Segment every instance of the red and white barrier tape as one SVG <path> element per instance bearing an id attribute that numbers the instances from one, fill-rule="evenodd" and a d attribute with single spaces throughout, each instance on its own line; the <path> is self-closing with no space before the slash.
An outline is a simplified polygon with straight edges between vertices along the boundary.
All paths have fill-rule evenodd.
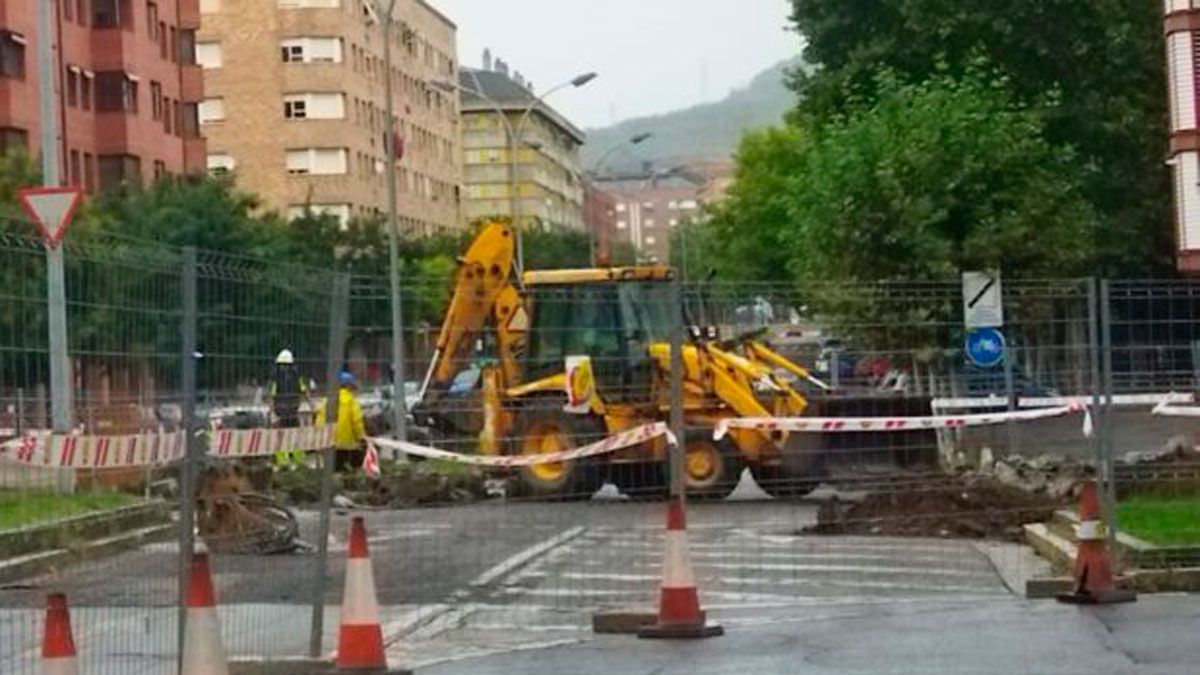
<path id="1" fill-rule="evenodd" d="M 32 433 L 0 443 L 0 458 L 28 465 L 55 468 L 124 468 L 163 465 L 182 459 L 186 450 L 184 431 L 108 436 L 56 435 L 43 432 Z M 219 458 L 236 458 L 268 456 L 278 451 L 318 451 L 332 446 L 333 426 L 328 425 L 321 427 L 304 427 L 285 429 L 227 429 L 213 432 L 208 455 Z"/>
<path id="2" fill-rule="evenodd" d="M 1112 396 L 1112 406 L 1151 406 L 1163 403 L 1191 403 L 1195 400 L 1193 394 L 1168 392 L 1168 393 L 1132 394 L 1120 394 Z M 1007 398 L 1000 396 L 986 397 L 940 398 L 932 399 L 931 406 L 935 412 L 940 411 L 985 408 L 997 408 L 1007 406 Z M 1018 408 L 1047 408 L 1074 404 L 1090 406 L 1094 400 L 1091 396 L 1060 396 L 1056 397 L 1019 397 Z"/>
<path id="3" fill-rule="evenodd" d="M 1183 406 L 1171 405 L 1169 401 L 1164 400 L 1153 408 L 1152 414 L 1156 416 L 1177 417 L 1200 417 L 1200 406 Z"/>
<path id="4" fill-rule="evenodd" d="M 672 445 L 676 442 L 675 436 L 670 432 L 666 424 L 660 422 L 645 425 L 616 434 L 582 447 L 560 452 L 531 455 L 498 456 L 461 454 L 406 442 L 383 438 L 369 438 L 368 442 L 382 448 L 431 459 L 445 460 L 468 465 L 492 467 L 521 467 L 570 461 L 609 453 L 665 436 Z"/>
<path id="5" fill-rule="evenodd" d="M 1010 421 L 1026 421 L 1056 417 L 1078 412 L 1084 412 L 1083 434 L 1091 436 L 1092 427 L 1090 414 L 1084 405 L 1072 403 L 1052 408 L 950 416 L 903 417 L 821 418 L 737 418 L 721 420 L 714 431 L 714 439 L 720 440 L 732 429 L 750 429 L 764 431 L 779 431 L 817 433 L 883 432 L 950 429 L 1001 424 Z"/>
<path id="6" fill-rule="evenodd" d="M 186 445 L 184 432 L 168 432 L 130 435 L 107 436 L 54 435 L 46 433 L 32 433 L 0 444 L 0 459 L 6 459 L 27 465 L 54 468 L 121 468 L 162 465 L 178 460 L 184 456 Z"/>
<path id="7" fill-rule="evenodd" d="M 211 456 L 222 458 L 255 457 L 268 456 L 280 451 L 301 451 L 310 452 L 323 450 L 332 446 L 333 436 L 333 425 L 325 425 L 320 427 L 306 427 L 267 429 L 222 429 L 212 433 L 209 452 Z"/>

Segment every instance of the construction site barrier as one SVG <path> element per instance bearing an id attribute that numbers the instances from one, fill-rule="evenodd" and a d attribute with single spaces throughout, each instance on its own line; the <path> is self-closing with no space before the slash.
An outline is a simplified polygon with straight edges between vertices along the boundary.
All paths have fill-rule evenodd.
<path id="1" fill-rule="evenodd" d="M 910 430 L 937 430 L 996 425 L 1014 421 L 1027 421 L 1057 417 L 1080 412 L 1084 414 L 1083 433 L 1090 436 L 1092 428 L 1090 413 L 1085 405 L 1073 402 L 1065 405 L 1050 408 L 961 415 L 935 415 L 920 417 L 848 417 L 828 418 L 824 417 L 772 418 L 738 418 L 721 420 L 714 430 L 714 439 L 719 440 L 725 437 L 731 429 L 749 429 L 763 431 L 777 431 L 819 433 L 890 432 Z"/>
<path id="2" fill-rule="evenodd" d="M 660 422 L 640 426 L 630 430 L 618 433 L 591 444 L 565 451 L 532 455 L 501 456 L 471 455 L 457 453 L 407 442 L 383 438 L 370 438 L 369 443 L 383 448 L 429 459 L 444 460 L 468 465 L 492 467 L 522 467 L 571 461 L 604 454 L 647 442 L 659 437 L 666 437 L 669 443 L 675 444 L 676 439 L 665 423 Z"/>
<path id="3" fill-rule="evenodd" d="M 63 435 L 35 432 L 0 444 L 0 459 L 38 467 L 107 469 L 165 465 L 182 459 L 186 452 L 185 433 L 181 431 L 108 436 Z M 269 456 L 280 451 L 316 452 L 332 446 L 333 426 L 327 425 L 321 427 L 305 427 L 281 429 L 223 429 L 212 433 L 208 455 L 219 458 L 240 458 Z"/>
<path id="4" fill-rule="evenodd" d="M 1123 407 L 1144 406 L 1194 402 L 1193 394 L 1168 392 L 1167 393 L 1133 394 L 1120 394 L 1111 397 L 1111 405 Z M 1008 398 L 1001 396 L 980 397 L 936 398 L 931 402 L 931 408 L 936 411 L 1005 407 L 1008 403 Z M 1017 401 L 1017 408 L 1040 408 L 1055 407 L 1073 404 L 1088 406 L 1092 404 L 1093 398 L 1089 396 L 1046 396 L 1044 397 L 1020 397 Z M 1109 403 L 1107 397 L 1104 402 Z"/>

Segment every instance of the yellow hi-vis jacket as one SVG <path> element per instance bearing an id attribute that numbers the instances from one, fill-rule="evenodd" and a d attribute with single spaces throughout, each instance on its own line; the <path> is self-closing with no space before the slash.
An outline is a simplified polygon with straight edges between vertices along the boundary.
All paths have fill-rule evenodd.
<path id="1" fill-rule="evenodd" d="M 336 425 L 334 432 L 334 447 L 338 450 L 358 450 L 366 437 L 361 407 L 350 389 L 344 387 L 339 390 L 338 397 L 338 409 Z"/>

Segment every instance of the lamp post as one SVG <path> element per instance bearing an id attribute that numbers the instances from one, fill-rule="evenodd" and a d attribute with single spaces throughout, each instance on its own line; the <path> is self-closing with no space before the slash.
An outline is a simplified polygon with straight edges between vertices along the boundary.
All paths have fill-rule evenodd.
<path id="1" fill-rule="evenodd" d="M 514 126 L 500 103 L 485 93 L 475 70 L 466 68 L 465 72 L 472 78 L 474 87 L 467 87 L 458 82 L 440 80 L 431 82 L 432 85 L 446 91 L 464 91 L 478 97 L 488 103 L 500 119 L 506 132 L 509 157 L 509 176 L 510 210 L 512 222 L 517 239 L 517 267 L 519 271 L 524 271 L 524 256 L 521 232 L 521 207 L 518 152 L 525 126 L 530 118 L 533 111 L 551 95 L 566 88 L 580 88 L 598 77 L 597 73 L 588 71 L 552 87 L 536 98 L 532 97 L 527 105 L 521 111 L 518 123 Z"/>
<path id="2" fill-rule="evenodd" d="M 398 160 L 395 134 L 392 68 L 392 41 L 393 15 L 398 0 L 389 0 L 381 20 L 385 78 L 384 85 L 386 128 L 384 143 L 386 159 L 385 171 L 388 221 L 389 265 L 392 333 L 393 415 L 393 427 L 397 440 L 407 440 L 406 418 L 404 347 L 402 307 L 399 267 L 397 195 L 396 190 L 396 164 Z M 378 0 L 374 0 L 371 6 L 378 12 Z"/>
<path id="3" fill-rule="evenodd" d="M 617 151 L 625 148 L 627 144 L 631 146 L 636 146 L 651 138 L 653 134 L 649 132 L 642 132 L 620 142 L 614 144 L 603 153 L 587 172 L 590 176 L 598 176 L 606 160 Z M 597 266 L 596 243 L 597 234 L 593 223 L 589 223 L 589 238 L 590 260 L 593 267 Z"/>

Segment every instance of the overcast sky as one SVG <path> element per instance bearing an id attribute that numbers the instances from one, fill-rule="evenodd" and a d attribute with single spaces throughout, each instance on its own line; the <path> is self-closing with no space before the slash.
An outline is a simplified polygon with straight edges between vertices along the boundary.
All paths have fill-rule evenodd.
<path id="1" fill-rule="evenodd" d="M 787 30 L 788 0 L 427 0 L 457 23 L 459 59 L 464 66 L 479 68 L 485 46 L 524 75 L 541 91 L 585 71 L 595 70 L 601 77 L 582 88 L 554 94 L 550 102 L 582 127 L 604 126 L 623 119 L 673 110 L 724 96 L 732 88 L 746 84 L 755 74 L 779 61 L 796 55 L 800 50 L 798 36 Z"/>

